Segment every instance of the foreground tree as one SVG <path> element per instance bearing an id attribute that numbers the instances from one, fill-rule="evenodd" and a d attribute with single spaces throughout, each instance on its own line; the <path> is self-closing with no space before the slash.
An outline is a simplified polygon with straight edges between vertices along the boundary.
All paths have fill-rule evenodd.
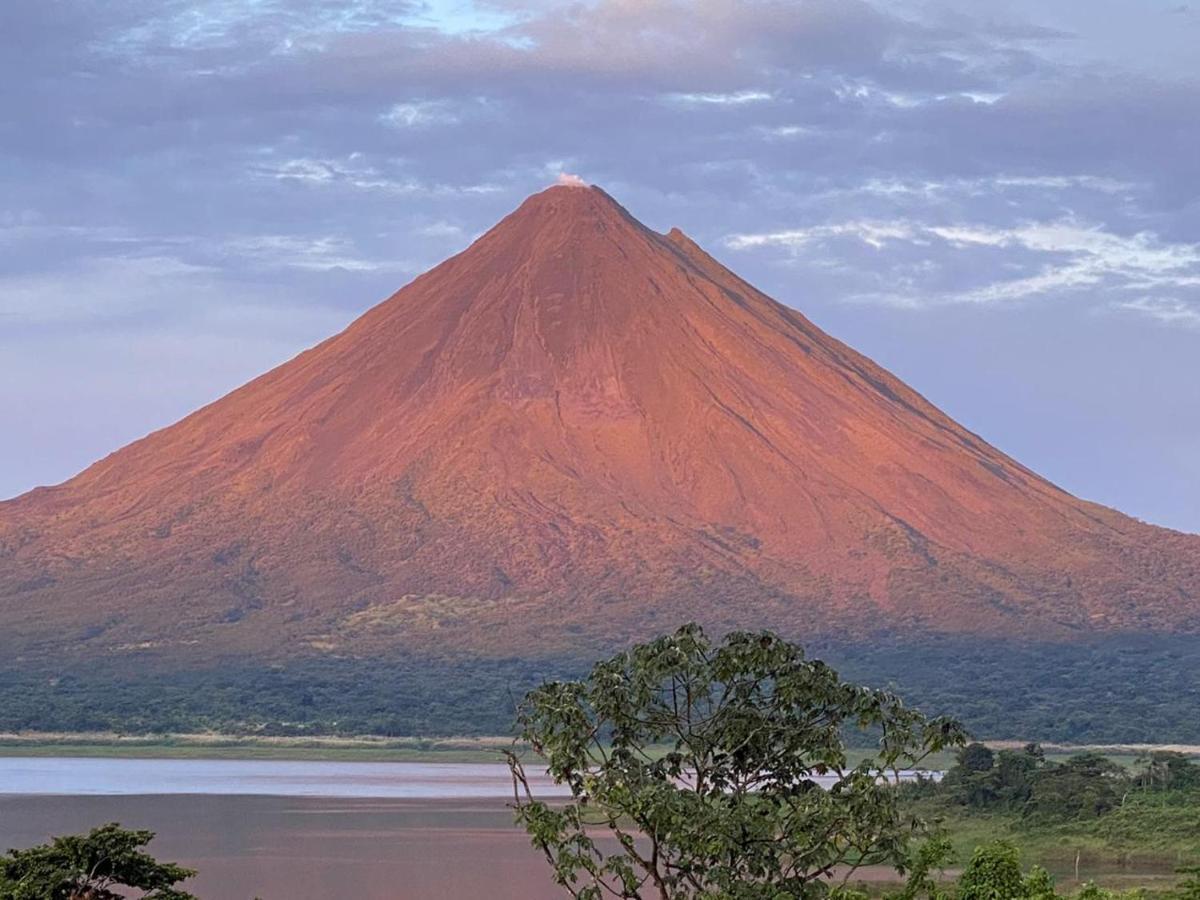
<path id="1" fill-rule="evenodd" d="M 175 885 L 194 875 L 194 871 L 169 863 L 160 863 L 141 849 L 153 839 L 154 832 L 127 830 L 114 823 L 94 829 L 87 834 L 53 838 L 52 843 L 23 850 L 12 850 L 7 857 L 0 857 L 0 900 L 120 900 L 132 896 L 140 896 L 145 900 L 196 900 L 192 895 L 176 889 Z"/>
<path id="2" fill-rule="evenodd" d="M 961 726 L 948 719 L 928 720 L 893 696 L 842 682 L 829 666 L 806 659 L 801 649 L 770 633 L 733 633 L 717 646 L 696 625 L 599 662 L 583 681 L 548 683 L 527 695 L 518 715 L 520 735 L 545 762 L 555 782 L 568 786 L 573 802 L 553 806 L 535 798 L 520 758 L 510 752 L 517 816 L 552 867 L 555 880 L 578 900 L 708 898 L 712 900 L 786 900 L 824 895 L 835 883 L 845 884 L 859 866 L 877 863 L 907 869 L 913 838 L 925 832 L 922 823 L 902 816 L 893 785 L 901 769 L 916 765 L 929 754 L 964 741 Z M 877 748 L 858 764 L 849 764 L 844 733 L 856 730 L 873 738 Z M 594 838 L 597 828 L 606 831 L 608 840 Z"/>

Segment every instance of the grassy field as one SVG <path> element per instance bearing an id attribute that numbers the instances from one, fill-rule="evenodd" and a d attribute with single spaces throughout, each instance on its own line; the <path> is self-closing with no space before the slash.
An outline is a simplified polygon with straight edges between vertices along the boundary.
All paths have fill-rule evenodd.
<path id="1" fill-rule="evenodd" d="M 1017 817 L 995 814 L 947 813 L 943 810 L 917 809 L 924 815 L 941 819 L 946 833 L 951 839 L 959 859 L 966 860 L 975 846 L 996 840 L 1005 840 L 1018 847 L 1026 861 L 1061 870 L 1078 856 L 1086 863 L 1115 867 L 1161 867 L 1170 872 L 1176 865 L 1200 860 L 1200 811 L 1193 807 L 1169 807 L 1157 809 L 1136 805 L 1090 822 L 1073 822 L 1051 825 L 1032 824 Z"/>
<path id="2" fill-rule="evenodd" d="M 359 738 L 334 738 L 236 737 L 200 734 L 149 736 L 80 733 L 76 734 L 0 734 L 0 757 L 83 757 L 106 758 L 217 759 L 257 759 L 382 762 L 500 762 L 502 750 L 512 745 L 509 738 L 455 737 L 424 739 L 363 737 Z"/>
<path id="3" fill-rule="evenodd" d="M 471 737 L 392 738 L 377 736 L 341 737 L 258 737 L 215 734 L 122 735 L 114 733 L 26 733 L 0 733 L 0 756 L 197 759 L 252 759 L 425 762 L 495 762 L 501 760 L 500 751 L 511 746 L 511 739 L 503 736 Z M 1102 752 L 1112 761 L 1131 768 L 1140 755 L 1150 749 L 1177 749 L 1200 756 L 1200 747 L 1064 746 L 1046 744 L 1047 760 L 1059 762 L 1083 750 Z M 954 753 L 947 751 L 928 757 L 921 766 L 928 771 L 944 771 L 954 763 Z M 868 755 L 869 750 L 849 749 L 848 754 L 851 766 Z M 995 742 L 997 750 L 1014 742 Z"/>
<path id="4" fill-rule="evenodd" d="M 259 759 L 380 762 L 502 762 L 501 751 L 512 746 L 511 739 L 499 737 L 485 738 L 388 739 L 382 738 L 250 738 L 198 735 L 176 735 L 155 737 L 80 734 L 76 735 L 0 735 L 0 757 L 64 757 L 194 759 Z M 925 760 L 922 767 L 931 771 L 941 770 L 953 762 L 953 754 L 943 753 Z M 867 750 L 849 750 L 848 761 L 852 766 L 868 755 Z"/>
<path id="5" fill-rule="evenodd" d="M 1130 808 L 1091 822 L 1076 822 L 1038 826 L 1015 816 L 917 808 L 913 811 L 940 820 L 954 847 L 955 859 L 945 876 L 955 878 L 976 847 L 1001 839 L 1015 845 L 1021 852 L 1023 866 L 1039 865 L 1051 872 L 1061 894 L 1072 894 L 1090 881 L 1110 890 L 1140 890 L 1144 900 L 1168 896 L 1179 882 L 1178 867 L 1200 862 L 1200 811 L 1195 806 L 1163 809 Z"/>

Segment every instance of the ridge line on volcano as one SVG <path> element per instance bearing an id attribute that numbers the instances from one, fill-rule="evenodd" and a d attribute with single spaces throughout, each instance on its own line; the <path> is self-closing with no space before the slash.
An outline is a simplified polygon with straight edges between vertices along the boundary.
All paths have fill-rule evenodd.
<path id="1" fill-rule="evenodd" d="M 1174 534 L 1073 497 L 969 431 L 890 373 L 730 271 L 678 228 L 654 233 L 600 187 L 557 185 L 531 196 L 465 250 L 421 275 L 333 337 L 180 421 L 117 451 L 63 484 L 0 504 L 0 650 L 111 658 L 135 648 L 186 658 L 440 651 L 477 656 L 554 655 L 653 634 L 664 621 L 696 620 L 717 627 L 769 627 L 792 635 L 956 634 L 1074 639 L 1124 631 L 1194 632 L 1200 629 L 1200 537 Z"/>

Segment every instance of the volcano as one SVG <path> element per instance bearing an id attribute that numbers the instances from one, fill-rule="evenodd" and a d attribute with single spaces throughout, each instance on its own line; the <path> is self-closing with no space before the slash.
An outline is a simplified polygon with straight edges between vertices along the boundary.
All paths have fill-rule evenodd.
<path id="1" fill-rule="evenodd" d="M 1195 632 L 1200 626 L 1200 537 L 1159 529 L 1069 495 L 965 429 L 892 375 L 728 271 L 680 231 L 656 234 L 596 187 L 557 186 L 535 195 L 464 251 L 421 276 L 337 335 L 190 416 L 109 456 L 69 481 L 0 504 L 0 643 L 13 658 L 45 653 L 281 658 L 294 654 L 358 654 L 420 649 L 482 657 L 565 653 L 620 643 L 695 619 L 715 628 L 771 627 L 791 635 L 929 632 L 1068 640 L 1096 633 Z"/>

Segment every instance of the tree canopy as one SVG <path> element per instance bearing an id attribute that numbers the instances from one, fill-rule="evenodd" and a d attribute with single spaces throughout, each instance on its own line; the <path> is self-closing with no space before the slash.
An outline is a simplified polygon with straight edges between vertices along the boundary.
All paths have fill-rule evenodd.
<path id="1" fill-rule="evenodd" d="M 1029 744 L 1019 750 L 1002 750 L 993 754 L 980 744 L 969 744 L 959 755 L 958 760 L 939 785 L 919 785 L 920 792 L 950 799 L 973 810 L 1011 812 L 1036 822 L 1048 823 L 1099 819 L 1146 795 L 1171 796 L 1186 804 L 1193 804 L 1200 789 L 1200 766 L 1181 753 L 1155 750 L 1139 761 L 1141 767 L 1132 772 L 1094 752 L 1078 753 L 1058 763 L 1048 762 L 1039 744 Z"/>
<path id="2" fill-rule="evenodd" d="M 176 885 L 194 875 L 194 871 L 169 863 L 161 863 L 142 850 L 155 836 L 151 831 L 124 829 L 114 822 L 91 830 L 88 834 L 56 837 L 50 843 L 23 850 L 11 850 L 8 856 L 0 857 L 0 900 L 119 900 L 131 896 L 129 889 L 141 891 L 142 900 L 196 900 L 192 895 L 177 889 Z"/>
<path id="3" fill-rule="evenodd" d="M 688 625 L 671 635 L 630 649 L 596 665 L 584 680 L 547 683 L 528 694 L 519 712 L 519 736 L 544 760 L 553 779 L 569 788 L 573 802 L 555 806 L 535 798 L 519 755 L 509 753 L 518 818 L 552 867 L 555 880 L 575 898 L 773 900 L 822 896 L 866 864 L 886 864 L 903 871 L 909 864 L 912 839 L 925 831 L 922 823 L 902 815 L 891 783 L 930 753 L 964 742 L 963 729 L 951 719 L 930 720 L 905 706 L 894 695 L 846 683 L 826 664 L 806 658 L 801 648 L 770 633 L 732 633 L 716 644 L 696 625 Z M 848 762 L 844 738 L 855 730 L 874 739 L 876 749 L 856 765 Z"/>

